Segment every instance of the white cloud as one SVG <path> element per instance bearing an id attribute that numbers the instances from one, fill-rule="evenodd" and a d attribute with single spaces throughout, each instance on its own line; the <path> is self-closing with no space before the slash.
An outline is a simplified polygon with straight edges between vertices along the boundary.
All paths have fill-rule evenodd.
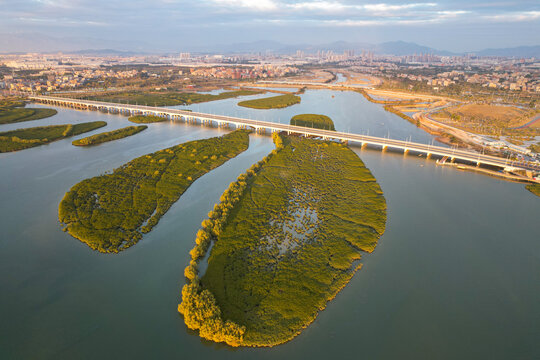
<path id="1" fill-rule="evenodd" d="M 486 20 L 490 20 L 496 22 L 511 22 L 530 21 L 540 19 L 540 11 L 525 11 L 523 12 L 511 12 L 503 14 L 489 15 L 482 16 L 482 18 Z"/>
<path id="2" fill-rule="evenodd" d="M 237 8 L 241 8 L 249 10 L 261 12 L 268 11 L 272 11 L 278 9 L 278 3 L 272 0 L 209 0 L 219 6 L 226 7 Z"/>

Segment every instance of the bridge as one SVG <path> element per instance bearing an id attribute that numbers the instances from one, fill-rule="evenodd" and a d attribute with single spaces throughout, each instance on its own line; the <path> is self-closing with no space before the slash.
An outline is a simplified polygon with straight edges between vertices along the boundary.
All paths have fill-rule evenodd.
<path id="1" fill-rule="evenodd" d="M 129 115 L 153 115 L 166 118 L 175 121 L 183 121 L 196 124 L 223 126 L 233 126 L 237 128 L 253 128 L 257 133 L 276 132 L 284 132 L 322 138 L 326 140 L 332 139 L 344 142 L 351 142 L 360 144 L 361 146 L 370 145 L 382 148 L 384 150 L 389 148 L 402 151 L 406 154 L 410 151 L 430 156 L 447 157 L 453 160 L 458 160 L 473 163 L 493 166 L 510 172 L 523 171 L 540 171 L 540 166 L 530 163 L 520 162 L 456 148 L 451 148 L 371 136 L 291 125 L 221 115 L 217 115 L 169 108 L 107 102 L 49 96 L 29 96 L 31 100 L 51 105 L 64 106 L 80 110 L 96 110 Z"/>

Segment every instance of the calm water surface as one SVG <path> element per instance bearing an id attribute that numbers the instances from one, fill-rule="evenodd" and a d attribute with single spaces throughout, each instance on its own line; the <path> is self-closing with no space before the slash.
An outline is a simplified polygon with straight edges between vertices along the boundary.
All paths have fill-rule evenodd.
<path id="1" fill-rule="evenodd" d="M 162 219 L 157 227 L 135 246 L 117 255 L 100 255 L 62 231 L 57 220 L 57 206 L 65 192 L 80 180 L 104 173 L 136 157 L 186 141 L 224 134 L 221 130 L 168 122 L 150 125 L 148 130 L 134 136 L 86 149 L 70 145 L 73 138 L 18 152 L 0 155 L 0 359 L 155 359 L 326 359 L 330 357 L 377 359 L 531 359 L 540 358 L 540 220 L 540 201 L 520 185 L 472 173 L 437 167 L 434 162 L 416 156 L 366 149 L 355 149 L 380 182 L 388 203 L 388 221 L 386 231 L 374 253 L 364 257 L 364 267 L 309 328 L 291 342 L 271 349 L 235 349 L 204 341 L 187 330 L 176 310 L 183 277 L 198 226 L 231 181 L 274 148 L 268 136 L 252 135 L 249 150 L 196 181 Z M 321 113 L 332 117 L 338 130 L 405 139 L 427 143 L 432 137 L 353 92 L 319 91 L 306 91 L 300 104 L 285 109 L 264 111 L 237 107 L 238 98 L 190 106 L 195 110 L 283 122 L 300 113 Z M 59 115 L 45 120 L 0 126 L 0 132 L 21 127 L 99 120 L 108 121 L 108 126 L 93 133 L 131 125 L 125 117 L 59 108 Z"/>

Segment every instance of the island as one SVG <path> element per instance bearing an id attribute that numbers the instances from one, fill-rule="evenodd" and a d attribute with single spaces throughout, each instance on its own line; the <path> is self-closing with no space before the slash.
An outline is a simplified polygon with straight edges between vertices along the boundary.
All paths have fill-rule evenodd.
<path id="1" fill-rule="evenodd" d="M 257 99 L 242 101 L 238 103 L 239 106 L 257 109 L 265 109 L 284 108 L 296 104 L 300 103 L 301 99 L 300 97 L 293 94 L 285 94 L 276 96 Z"/>
<path id="2" fill-rule="evenodd" d="M 275 134 L 273 139 L 277 147 L 268 156 L 254 165 L 225 191 L 196 235 L 195 246 L 190 252 L 191 260 L 184 272 L 187 282 L 182 291 L 182 300 L 178 308 L 188 328 L 198 331 L 200 337 L 234 346 L 274 346 L 290 340 L 306 328 L 346 284 L 361 266 L 360 259 L 363 252 L 372 252 L 385 229 L 386 219 L 386 203 L 380 186 L 358 156 L 344 144 Z M 205 274 L 198 274 L 199 265 L 209 250 L 208 265 Z"/>
<path id="3" fill-rule="evenodd" d="M 262 93 L 264 91 L 244 90 L 236 90 L 234 91 L 225 91 L 218 94 L 214 94 L 191 92 L 184 92 L 170 91 L 160 92 L 138 91 L 132 91 L 107 94 L 99 94 L 92 96 L 85 96 L 85 98 L 91 100 L 112 102 L 119 103 L 127 103 L 152 106 L 170 106 L 185 105 L 227 99 L 242 96 L 254 95 Z"/>
<path id="4" fill-rule="evenodd" d="M 133 115 L 128 118 L 129 121 L 135 123 L 140 123 L 144 124 L 160 122 L 167 120 L 166 118 L 153 115 Z"/>
<path id="5" fill-rule="evenodd" d="M 534 184 L 532 184 L 526 185 L 526 189 L 530 191 L 532 193 L 538 196 L 540 196 L 540 184 L 536 183 Z"/>
<path id="6" fill-rule="evenodd" d="M 57 110 L 46 108 L 25 108 L 25 102 L 18 100 L 4 100 L 0 102 L 0 124 L 7 124 L 28 121 L 41 119 L 53 116 L 53 115 L 57 114 Z"/>
<path id="7" fill-rule="evenodd" d="M 196 179 L 246 150 L 249 144 L 249 130 L 237 130 L 224 136 L 188 142 L 139 157 L 127 163 L 110 173 L 84 180 L 73 186 L 65 195 L 59 205 L 59 220 L 64 225 L 64 230 L 93 249 L 103 253 L 117 253 L 134 245 L 157 224 L 159 220 Z"/>
<path id="8" fill-rule="evenodd" d="M 313 128 L 322 129 L 335 131 L 334 123 L 330 117 L 324 115 L 318 114 L 300 114 L 292 117 L 289 124 L 293 125 Z"/>
<path id="9" fill-rule="evenodd" d="M 71 145 L 80 146 L 88 146 L 95 145 L 123 138 L 134 135 L 148 128 L 145 124 L 140 126 L 131 126 L 107 132 L 101 133 L 87 137 L 73 141 Z"/>
<path id="10" fill-rule="evenodd" d="M 35 127 L 20 129 L 4 132 L 0 132 L 0 153 L 17 151 L 49 143 L 54 141 L 88 132 L 107 125 L 106 121 L 96 121 L 92 122 L 87 122 L 78 124 L 54 125 L 39 127 Z"/>

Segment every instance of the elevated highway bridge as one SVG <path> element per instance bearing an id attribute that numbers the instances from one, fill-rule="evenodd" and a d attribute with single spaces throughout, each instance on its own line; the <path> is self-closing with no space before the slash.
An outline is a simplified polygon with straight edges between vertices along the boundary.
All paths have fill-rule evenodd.
<path id="1" fill-rule="evenodd" d="M 399 140 L 336 131 L 324 130 L 257 120 L 196 112 L 170 108 L 106 102 L 48 96 L 29 96 L 31 100 L 42 103 L 73 108 L 81 110 L 96 110 L 129 115 L 153 115 L 163 117 L 175 121 L 181 121 L 211 125 L 224 126 L 233 126 L 237 128 L 251 128 L 258 132 L 284 132 L 335 140 L 379 147 L 383 149 L 392 149 L 423 154 L 427 156 L 447 157 L 453 160 L 458 160 L 480 165 L 487 165 L 499 168 L 509 172 L 524 171 L 540 171 L 540 166 L 530 163 L 517 162 L 505 158 L 497 157 L 455 148 L 450 148 Z"/>

